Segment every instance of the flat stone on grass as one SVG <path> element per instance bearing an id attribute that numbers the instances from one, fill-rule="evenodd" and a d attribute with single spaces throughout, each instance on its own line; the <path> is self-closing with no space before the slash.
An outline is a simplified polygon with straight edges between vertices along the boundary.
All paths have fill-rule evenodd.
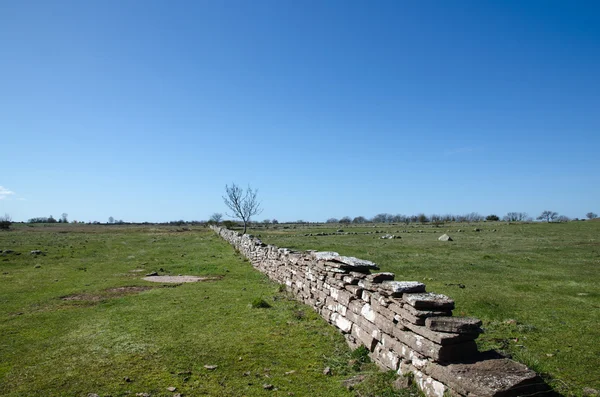
<path id="1" fill-rule="evenodd" d="M 188 276 L 184 275 L 178 276 L 168 276 L 165 275 L 161 276 L 152 276 L 144 277 L 143 280 L 148 281 L 162 283 L 186 283 L 204 281 L 209 281 L 221 279 L 221 277 L 213 276 L 204 277 L 196 276 Z"/>

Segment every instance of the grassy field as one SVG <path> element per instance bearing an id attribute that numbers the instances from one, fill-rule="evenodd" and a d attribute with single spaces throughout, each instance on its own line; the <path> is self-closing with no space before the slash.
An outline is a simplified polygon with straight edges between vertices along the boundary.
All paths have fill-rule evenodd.
<path id="1" fill-rule="evenodd" d="M 264 242 L 294 249 L 329 250 L 374 261 L 380 265 L 382 271 L 394 271 L 397 280 L 413 280 L 425 282 L 429 291 L 447 294 L 456 300 L 456 315 L 474 316 L 483 320 L 486 333 L 481 336 L 479 342 L 482 349 L 492 348 L 502 350 L 546 376 L 556 390 L 566 395 L 582 395 L 584 387 L 600 390 L 600 222 L 587 222 L 515 224 L 486 222 L 475 225 L 455 224 L 436 226 L 431 225 L 323 226 L 318 227 L 284 226 L 254 229 L 251 233 L 261 236 Z M 436 238 L 447 232 L 455 241 L 443 243 Z M 381 239 L 382 234 L 374 231 L 394 234 L 402 239 Z M 335 234 L 340 227 L 346 232 L 363 234 Z M 331 233 L 335 235 L 315 236 L 316 233 Z"/>
<path id="2" fill-rule="evenodd" d="M 179 392 L 186 396 L 286 396 L 290 395 L 353 396 L 340 382 L 359 373 L 376 373 L 374 364 L 359 365 L 361 357 L 353 357 L 342 336 L 311 310 L 295 302 L 237 255 L 231 247 L 210 230 L 202 228 L 54 225 L 14 225 L 13 230 L 0 233 L 0 250 L 14 250 L 0 255 L 0 396 L 87 396 L 90 392 L 103 396 L 134 396 L 142 392 L 154 396 L 172 396 Z M 223 276 L 219 280 L 178 285 L 164 285 L 143 281 L 140 277 L 151 271 L 170 274 Z M 361 387 L 363 395 L 391 396 L 387 374 L 370 376 Z M 261 297 L 271 308 L 253 308 L 251 302 Z M 331 367 L 332 375 L 322 374 L 325 367 Z M 404 396 L 415 395 L 414 390 L 400 392 Z M 31 250 L 41 250 L 45 254 L 31 255 Z M 204 365 L 218 366 L 209 370 Z"/>

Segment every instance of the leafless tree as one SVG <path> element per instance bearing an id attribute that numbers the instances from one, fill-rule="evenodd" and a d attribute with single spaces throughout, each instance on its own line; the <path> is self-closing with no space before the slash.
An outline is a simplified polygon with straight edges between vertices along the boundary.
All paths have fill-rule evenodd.
<path id="1" fill-rule="evenodd" d="M 68 223 L 68 214 L 66 213 L 62 213 L 61 218 L 61 222 L 64 223 Z"/>
<path id="2" fill-rule="evenodd" d="M 250 221 L 251 217 L 262 213 L 261 203 L 257 199 L 258 190 L 252 190 L 249 185 L 245 191 L 234 183 L 230 186 L 226 185 L 226 196 L 223 196 L 223 200 L 232 213 L 226 215 L 243 220 L 244 226 L 243 234 L 245 234 L 247 229 L 247 225 Z"/>
<path id="3" fill-rule="evenodd" d="M 524 212 L 508 212 L 503 218 L 504 221 L 513 222 L 517 222 L 526 221 L 530 218 L 528 218 L 528 214 Z"/>
<path id="4" fill-rule="evenodd" d="M 558 218 L 559 214 L 557 212 L 546 210 L 547 211 L 543 211 L 537 218 L 537 220 L 544 220 L 547 222 L 551 222 Z"/>
<path id="5" fill-rule="evenodd" d="M 213 213 L 210 218 L 210 220 L 218 225 L 222 219 L 223 215 L 220 213 Z"/>
<path id="6" fill-rule="evenodd" d="M 591 220 L 592 219 L 596 218 L 599 216 L 596 213 L 592 212 L 588 212 L 586 215 L 587 218 Z"/>
<path id="7" fill-rule="evenodd" d="M 7 230 L 9 230 L 12 223 L 12 219 L 9 214 L 6 214 L 2 217 L 0 217 L 0 229 Z"/>

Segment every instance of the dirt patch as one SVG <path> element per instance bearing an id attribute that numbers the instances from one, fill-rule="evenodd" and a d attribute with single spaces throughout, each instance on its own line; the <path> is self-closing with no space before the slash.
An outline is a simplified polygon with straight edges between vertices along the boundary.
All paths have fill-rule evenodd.
<path id="1" fill-rule="evenodd" d="M 163 283 L 185 283 L 205 281 L 213 281 L 222 279 L 222 276 L 183 276 L 185 275 L 177 276 L 166 276 L 152 276 L 144 277 L 143 280 L 152 282 Z"/>
<path id="2" fill-rule="evenodd" d="M 126 286 L 122 287 L 110 288 L 96 294 L 90 294 L 86 293 L 82 294 L 74 294 L 61 297 L 60 299 L 64 301 L 76 301 L 99 302 L 106 299 L 114 298 L 122 296 L 130 295 L 139 293 L 154 288 L 147 286 Z"/>

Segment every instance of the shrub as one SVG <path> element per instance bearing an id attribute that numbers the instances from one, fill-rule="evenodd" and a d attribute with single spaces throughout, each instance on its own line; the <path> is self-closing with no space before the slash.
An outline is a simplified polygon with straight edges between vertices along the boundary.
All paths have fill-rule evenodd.
<path id="1" fill-rule="evenodd" d="M 487 221 L 499 221 L 500 219 L 497 215 L 493 214 L 489 215 L 486 218 Z"/>

